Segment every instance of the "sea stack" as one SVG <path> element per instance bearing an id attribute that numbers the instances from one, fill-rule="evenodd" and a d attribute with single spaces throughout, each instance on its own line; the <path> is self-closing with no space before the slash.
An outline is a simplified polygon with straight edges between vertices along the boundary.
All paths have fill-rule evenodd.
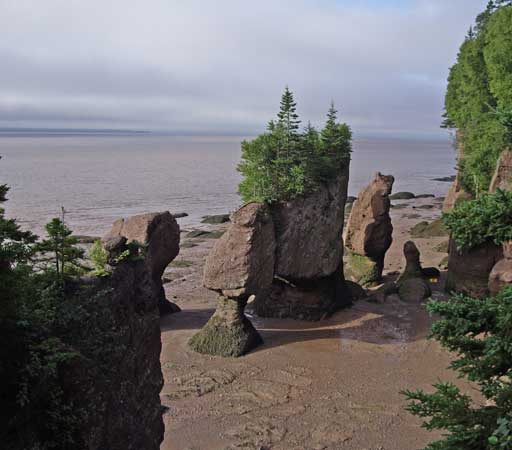
<path id="1" fill-rule="evenodd" d="M 196 352 L 224 356 L 240 356 L 263 342 L 259 334 L 243 313 L 248 300 L 251 295 L 258 297 L 267 293 L 271 286 L 274 272 L 275 238 L 274 226 L 268 206 L 261 203 L 249 203 L 234 213 L 231 219 L 231 224 L 226 232 L 217 242 L 207 259 L 204 272 L 203 283 L 206 288 L 216 291 L 219 295 L 216 311 L 202 330 L 191 339 L 190 344 Z"/>
<path id="2" fill-rule="evenodd" d="M 105 248 L 112 251 L 117 246 L 136 242 L 143 247 L 145 256 L 145 263 L 148 267 L 152 276 L 153 286 L 157 294 L 160 314 L 163 315 L 180 311 L 179 307 L 166 299 L 165 293 L 162 282 L 162 276 L 167 266 L 175 259 L 179 252 L 180 236 L 180 229 L 174 217 L 168 212 L 150 213 L 120 219 L 114 222 L 111 231 L 101 239 Z"/>
<path id="3" fill-rule="evenodd" d="M 352 207 L 345 235 L 345 247 L 347 251 L 346 259 L 345 276 L 352 281 L 359 283 L 364 286 L 371 286 L 380 282 L 384 265 L 385 254 L 391 245 L 393 228 L 389 214 L 390 208 L 390 196 L 395 177 L 388 175 L 383 175 L 378 172 L 370 183 L 358 196 Z"/>
<path id="4" fill-rule="evenodd" d="M 347 195 L 349 169 L 347 165 L 335 179 L 327 184 L 320 185 L 316 191 L 288 202 L 280 202 L 270 206 L 275 228 L 276 250 L 274 278 L 269 296 L 256 297 L 255 308 L 258 315 L 265 317 L 291 318 L 303 320 L 319 320 L 341 308 L 351 304 L 350 294 L 345 285 L 343 271 L 343 244 L 342 238 L 344 223 L 344 212 Z"/>

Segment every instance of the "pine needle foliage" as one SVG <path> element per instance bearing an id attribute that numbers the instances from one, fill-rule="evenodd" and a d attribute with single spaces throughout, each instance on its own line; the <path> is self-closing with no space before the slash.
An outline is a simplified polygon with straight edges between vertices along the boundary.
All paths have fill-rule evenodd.
<path id="1" fill-rule="evenodd" d="M 460 377 L 476 385 L 481 398 L 476 400 L 465 394 L 454 384 L 441 382 L 434 385 L 435 391 L 429 394 L 421 390 L 403 392 L 409 402 L 407 409 L 414 415 L 424 419 L 423 427 L 429 430 L 444 430 L 443 438 L 428 445 L 425 450 L 511 450 L 512 444 L 512 287 L 508 287 L 496 296 L 483 299 L 475 299 L 458 294 L 449 301 L 431 301 L 427 307 L 428 311 L 442 318 L 433 324 L 431 337 L 439 342 L 445 348 L 457 354 L 457 358 L 452 362 L 450 367 L 459 373 Z"/>
<path id="2" fill-rule="evenodd" d="M 296 110 L 296 104 L 293 94 L 287 87 L 282 96 L 277 119 L 269 122 L 266 132 L 252 140 L 242 142 L 242 155 L 238 170 L 244 177 L 239 186 L 239 192 L 245 202 L 255 201 L 270 203 L 289 200 L 316 190 L 320 184 L 333 180 L 349 163 L 350 159 L 352 134 L 348 125 L 337 121 L 337 111 L 332 104 L 328 113 L 325 127 L 319 132 L 309 123 L 301 132 L 300 127 L 300 120 Z"/>
<path id="3" fill-rule="evenodd" d="M 464 148 L 463 157 L 459 164 L 461 182 L 466 190 L 476 195 L 486 191 L 490 183 L 496 162 L 501 152 L 508 146 L 512 145 L 512 134 L 503 119 L 503 113 L 510 114 L 512 107 L 512 1 L 489 1 L 486 9 L 476 19 L 475 26 L 471 27 L 460 48 L 456 63 L 450 70 L 445 101 L 444 127 L 459 129 L 459 143 Z"/>

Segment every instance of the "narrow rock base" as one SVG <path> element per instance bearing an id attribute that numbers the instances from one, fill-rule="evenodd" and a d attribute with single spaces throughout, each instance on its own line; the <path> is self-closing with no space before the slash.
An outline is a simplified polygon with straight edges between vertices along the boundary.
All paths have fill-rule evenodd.
<path id="1" fill-rule="evenodd" d="M 223 297 L 219 297 L 216 311 L 203 328 L 197 334 L 193 336 L 189 343 L 190 347 L 196 352 L 211 355 L 227 357 L 238 357 L 248 352 L 264 342 L 262 338 L 249 320 L 245 317 L 244 312 L 246 301 L 239 301 L 235 299 Z"/>
<path id="2" fill-rule="evenodd" d="M 299 320 L 316 321 L 326 318 L 339 310 L 352 304 L 352 295 L 341 276 L 331 277 L 319 280 L 306 286 L 298 286 L 276 279 L 273 284 L 269 295 L 263 298 L 257 298 L 254 305 L 255 311 L 259 316 L 277 318 L 290 318 Z"/>
<path id="3" fill-rule="evenodd" d="M 376 262 L 365 256 L 350 252 L 346 250 L 344 270 L 346 279 L 357 283 L 364 287 L 373 287 L 381 282 L 383 264 Z"/>

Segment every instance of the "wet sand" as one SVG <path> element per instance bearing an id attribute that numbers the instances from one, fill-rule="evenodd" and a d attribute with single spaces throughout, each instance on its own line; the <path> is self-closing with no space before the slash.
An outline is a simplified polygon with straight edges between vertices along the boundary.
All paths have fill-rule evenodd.
<path id="1" fill-rule="evenodd" d="M 204 260 L 215 239 L 183 239 L 199 245 L 183 249 L 166 274 L 172 281 L 166 285 L 167 295 L 184 310 L 162 319 L 162 367 L 165 383 L 161 396 L 162 402 L 168 409 L 164 417 L 166 429 L 162 450 L 216 450 L 239 449 L 310 450 L 408 450 L 421 449 L 436 436 L 420 427 L 420 421 L 404 410 L 405 402 L 400 390 L 421 388 L 426 389 L 439 380 L 456 381 L 456 374 L 447 369 L 451 356 L 436 343 L 426 339 L 431 323 L 423 305 L 402 303 L 398 298 L 390 298 L 383 304 L 364 300 L 324 321 L 308 322 L 250 317 L 265 341 L 264 345 L 247 355 L 237 359 L 227 359 L 196 354 L 188 348 L 187 342 L 207 321 L 215 308 L 215 294 L 201 287 L 201 277 Z M 385 274 L 399 270 L 404 266 L 402 247 L 412 226 L 421 221 L 437 219 L 440 215 L 441 200 L 428 198 L 398 202 L 409 206 L 392 209 L 394 242 L 386 257 Z M 433 249 L 447 238 L 413 239 L 421 250 L 423 266 L 437 266 L 446 255 Z M 433 297 L 442 298 L 442 279 L 433 286 Z M 422 209 L 423 205 L 433 205 L 432 209 Z M 222 225 L 206 229 L 222 229 Z"/>

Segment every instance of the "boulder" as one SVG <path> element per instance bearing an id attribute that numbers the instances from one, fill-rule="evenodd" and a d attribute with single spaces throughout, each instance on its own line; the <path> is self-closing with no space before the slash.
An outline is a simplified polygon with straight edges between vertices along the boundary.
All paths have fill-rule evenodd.
<path id="1" fill-rule="evenodd" d="M 491 294 L 494 295 L 500 292 L 504 287 L 512 285 L 512 241 L 508 241 L 502 245 L 504 257 L 493 267 L 489 276 L 489 282 L 488 286 Z"/>
<path id="2" fill-rule="evenodd" d="M 205 216 L 202 218 L 201 223 L 210 224 L 221 224 L 226 223 L 230 221 L 230 215 L 228 214 L 221 214 L 219 215 L 209 215 Z"/>
<path id="3" fill-rule="evenodd" d="M 451 238 L 449 247 L 448 270 L 446 285 L 447 292 L 459 292 L 475 298 L 482 298 L 488 295 L 489 291 L 489 276 L 496 263 L 503 258 L 503 251 L 501 246 L 498 246 L 491 242 L 487 242 L 469 250 L 459 251 L 456 246 L 455 242 Z"/>
<path id="4" fill-rule="evenodd" d="M 420 222 L 413 227 L 410 231 L 411 237 L 418 238 L 444 237 L 449 235 L 448 231 L 444 225 L 442 219 L 438 219 L 431 222 L 424 221 Z"/>
<path id="5" fill-rule="evenodd" d="M 431 290 L 427 282 L 422 278 L 409 278 L 400 283 L 398 290 L 398 294 L 401 300 L 405 302 L 412 303 L 418 303 L 430 297 L 431 293 Z"/>
<path id="6" fill-rule="evenodd" d="M 387 176 L 376 173 L 371 183 L 360 193 L 351 210 L 345 235 L 345 245 L 348 251 L 347 272 L 352 274 L 346 277 L 365 285 L 370 285 L 378 282 L 381 278 L 385 254 L 392 242 L 392 233 L 393 229 L 389 213 L 390 207 L 390 201 L 389 196 L 391 192 L 394 180 L 393 176 Z"/>
<path id="7" fill-rule="evenodd" d="M 262 343 L 262 338 L 244 314 L 244 309 L 246 305 L 246 300 L 235 299 L 222 296 L 219 296 L 216 311 L 199 333 L 193 336 L 189 343 L 192 349 L 200 353 L 226 357 L 238 357 L 248 352 Z"/>
<path id="8" fill-rule="evenodd" d="M 497 163 L 496 169 L 491 182 L 489 190 L 491 193 L 496 192 L 497 189 L 508 190 L 512 190 L 512 149 L 508 149 L 503 151 Z"/>
<path id="9" fill-rule="evenodd" d="M 274 234 L 274 224 L 268 207 L 260 203 L 249 203 L 233 214 L 232 223 L 224 235 L 219 239 L 207 258 L 204 271 L 203 283 L 206 288 L 217 291 L 227 297 L 247 299 L 251 295 L 256 295 L 269 289 L 273 279 L 274 271 L 274 258 L 276 245 Z"/>
<path id="10" fill-rule="evenodd" d="M 414 194 L 410 192 L 397 192 L 397 193 L 390 195 L 389 198 L 391 200 L 407 200 L 416 198 L 415 194 Z"/>
<path id="11" fill-rule="evenodd" d="M 168 211 L 160 213 L 149 213 L 130 217 L 126 219 L 120 219 L 114 222 L 112 229 L 102 240 L 105 249 L 112 255 L 119 252 L 122 246 L 130 243 L 136 242 L 142 246 L 146 264 L 152 276 L 154 288 L 158 293 L 159 299 L 159 306 L 161 315 L 179 311 L 179 307 L 166 299 L 161 277 L 169 263 L 175 259 L 179 252 L 180 234 L 180 229 L 174 217 Z"/>

